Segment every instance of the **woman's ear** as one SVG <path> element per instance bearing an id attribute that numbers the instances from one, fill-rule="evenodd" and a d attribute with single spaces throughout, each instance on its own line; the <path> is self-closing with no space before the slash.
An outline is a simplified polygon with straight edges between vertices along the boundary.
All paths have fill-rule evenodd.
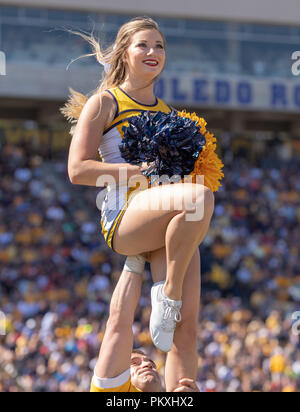
<path id="1" fill-rule="evenodd" d="M 128 57 L 127 52 L 125 52 L 122 57 L 122 60 L 126 67 L 127 64 L 127 61 Z"/>

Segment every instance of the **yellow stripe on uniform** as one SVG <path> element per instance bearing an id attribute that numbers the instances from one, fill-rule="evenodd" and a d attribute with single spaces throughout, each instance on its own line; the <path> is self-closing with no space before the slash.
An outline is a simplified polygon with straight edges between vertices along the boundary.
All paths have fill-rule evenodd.
<path id="1" fill-rule="evenodd" d="M 90 392 L 143 392 L 140 390 L 131 383 L 131 378 L 129 378 L 129 380 L 124 384 L 118 387 L 110 388 L 100 388 L 94 385 L 93 380 L 91 383 L 90 388 Z"/>

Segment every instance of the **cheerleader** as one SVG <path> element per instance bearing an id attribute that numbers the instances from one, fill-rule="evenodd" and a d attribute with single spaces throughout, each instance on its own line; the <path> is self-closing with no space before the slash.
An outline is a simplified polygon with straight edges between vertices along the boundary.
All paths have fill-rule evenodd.
<path id="1" fill-rule="evenodd" d="M 154 284 L 151 291 L 152 312 L 150 322 L 150 333 L 155 346 L 168 354 L 165 371 L 166 389 L 172 392 L 182 377 L 196 380 L 198 359 L 196 338 L 200 295 L 200 262 L 199 247 L 208 230 L 214 208 L 214 194 L 208 187 L 195 183 L 182 183 L 152 186 L 137 191 L 134 196 L 130 196 L 132 189 L 128 189 L 128 180 L 143 178 L 143 172 L 147 165 L 138 166 L 125 163 L 118 147 L 123 137 L 124 127 L 130 123 L 130 119 L 146 111 L 169 113 L 172 109 L 154 94 L 154 84 L 164 68 L 166 60 L 166 41 L 156 22 L 149 18 L 134 18 L 120 28 L 115 43 L 104 52 L 94 37 L 78 33 L 92 44 L 97 59 L 105 68 L 100 86 L 89 98 L 71 89 L 72 96 L 61 112 L 76 125 L 69 151 L 68 171 L 71 183 L 92 186 L 106 186 L 101 212 L 102 233 L 108 246 L 117 253 L 128 256 L 124 270 L 142 275 L 146 258 L 150 263 Z M 196 210 L 203 210 L 200 220 L 192 221 L 186 217 Z M 132 304 L 128 304 L 130 318 L 135 309 Z M 158 208 L 145 207 L 150 204 L 159 204 Z M 167 210 L 162 206 L 169 203 Z M 95 160 L 99 154 L 101 161 Z"/>

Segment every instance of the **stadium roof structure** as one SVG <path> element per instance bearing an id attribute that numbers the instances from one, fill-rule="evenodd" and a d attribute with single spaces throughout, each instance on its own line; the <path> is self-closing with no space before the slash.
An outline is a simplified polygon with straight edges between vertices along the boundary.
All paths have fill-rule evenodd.
<path id="1" fill-rule="evenodd" d="M 260 23 L 300 25 L 300 7 L 299 0 L 262 0 L 228 0 L 224 1 L 216 0 L 153 0 L 149 1 L 145 0 L 83 0 L 0 0 L 0 5 L 29 7 L 40 7 L 60 9 L 66 9 L 118 13 L 129 13 L 158 15 L 162 16 L 220 20 L 235 21 L 244 21 Z"/>

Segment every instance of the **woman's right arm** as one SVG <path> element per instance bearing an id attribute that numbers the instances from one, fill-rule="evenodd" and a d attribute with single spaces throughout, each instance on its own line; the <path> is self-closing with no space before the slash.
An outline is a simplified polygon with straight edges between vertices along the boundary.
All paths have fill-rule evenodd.
<path id="1" fill-rule="evenodd" d="M 89 98 L 83 109 L 79 118 L 74 132 L 69 151 L 68 166 L 68 172 L 70 180 L 73 184 L 92 186 L 97 186 L 97 180 L 100 176 L 107 175 L 112 176 L 117 183 L 119 180 L 119 167 L 127 167 L 127 172 L 128 178 L 136 174 L 141 174 L 141 168 L 127 163 L 104 163 L 99 160 L 98 150 L 105 127 L 112 122 L 116 109 L 115 103 L 113 98 L 108 92 L 103 92 L 102 95 L 97 94 Z"/>

